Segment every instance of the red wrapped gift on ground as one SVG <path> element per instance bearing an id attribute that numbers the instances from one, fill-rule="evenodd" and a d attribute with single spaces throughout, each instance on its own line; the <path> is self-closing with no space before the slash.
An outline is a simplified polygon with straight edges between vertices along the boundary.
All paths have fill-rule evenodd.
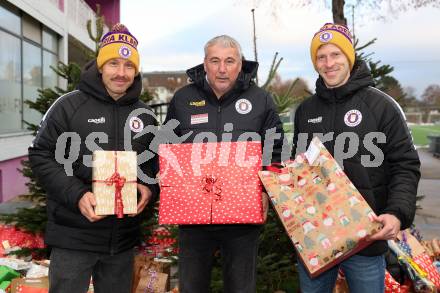
<path id="1" fill-rule="evenodd" d="M 191 143 L 159 145 L 160 178 L 161 188 L 159 212 L 159 224 L 223 224 L 246 223 L 259 224 L 263 223 L 262 186 L 257 173 L 261 168 L 261 142 L 220 142 L 218 143 Z"/>
<path id="2" fill-rule="evenodd" d="M 421 274 L 432 282 L 439 291 L 440 289 L 440 275 L 433 264 L 433 262 L 430 258 L 425 249 L 417 239 L 411 234 L 409 229 L 399 232 L 398 237 L 400 246 L 405 248 L 405 252 L 412 257 L 413 261 L 417 264 L 422 271 Z"/>
<path id="3" fill-rule="evenodd" d="M 45 246 L 43 238 L 41 234 L 37 234 L 35 235 L 16 228 L 15 226 L 7 225 L 0 225 L 0 256 L 5 256 L 7 253 L 7 249 L 11 247 L 31 248 L 32 249 L 40 248 L 44 248 Z"/>

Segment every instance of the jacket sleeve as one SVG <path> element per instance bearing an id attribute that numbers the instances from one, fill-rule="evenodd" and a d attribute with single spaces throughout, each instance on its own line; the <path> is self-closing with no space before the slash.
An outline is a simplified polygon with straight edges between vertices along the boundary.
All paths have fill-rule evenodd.
<path id="1" fill-rule="evenodd" d="M 386 142 L 383 148 L 384 152 L 384 161 L 386 173 L 388 177 L 388 193 L 387 204 L 383 213 L 394 214 L 401 222 L 401 229 L 407 229 L 412 223 L 415 215 L 416 205 L 416 199 L 418 184 L 420 177 L 420 163 L 418 154 L 413 144 L 412 138 L 406 123 L 404 115 L 398 104 L 388 99 L 379 126 L 386 137 Z"/>
<path id="2" fill-rule="evenodd" d="M 272 96 L 268 93 L 266 97 L 266 104 L 265 117 L 263 125 L 261 130 L 261 134 L 263 142 L 263 164 L 278 163 L 282 162 L 282 156 L 284 137 L 284 132 L 282 123 L 279 116 Z M 269 153 L 269 149 L 265 151 L 265 145 L 270 144 L 273 140 L 273 147 L 272 152 Z"/>
<path id="3" fill-rule="evenodd" d="M 142 163 L 140 167 L 143 173 L 147 175 L 150 178 L 155 178 L 158 171 L 159 171 L 158 164 L 158 157 L 155 153 L 154 157 L 143 163 Z M 151 198 L 150 203 L 154 202 L 158 199 L 160 190 L 159 186 L 157 183 L 153 183 L 143 182 L 142 180 L 138 180 L 138 183 L 142 184 L 148 187 L 152 193 L 152 200 Z"/>
<path id="4" fill-rule="evenodd" d="M 178 93 L 180 92 L 178 90 L 171 100 L 168 108 L 167 113 L 165 120 L 163 124 L 165 124 L 171 120 L 173 119 L 177 119 L 176 107 L 175 105 Z M 174 133 L 178 136 L 182 135 L 181 134 L 180 125 L 180 122 L 174 130 Z"/>
<path id="5" fill-rule="evenodd" d="M 80 179 L 73 175 L 69 176 L 66 172 L 63 164 L 57 162 L 55 155 L 58 139 L 64 132 L 68 131 L 68 119 L 65 108 L 62 106 L 63 101 L 61 96 L 44 116 L 36 136 L 28 151 L 31 168 L 34 175 L 47 193 L 48 198 L 57 202 L 69 208 L 74 211 L 78 211 L 78 202 L 83 195 L 89 190 L 88 186 Z M 69 143 L 58 145 L 59 151 L 63 154 L 69 154 Z"/>
<path id="6" fill-rule="evenodd" d="M 143 174 L 147 175 L 150 178 L 155 178 L 159 170 L 158 153 L 157 155 L 158 150 L 157 147 L 153 146 L 151 142 L 152 142 L 154 135 L 157 135 L 157 131 L 155 134 L 149 134 L 150 136 L 147 141 L 147 147 L 149 147 L 149 151 L 154 155 L 145 162 L 140 165 L 140 169 L 142 170 Z M 152 198 L 149 203 L 154 203 L 158 199 L 160 190 L 159 184 L 157 183 L 144 182 L 138 178 L 138 183 L 142 184 L 148 187 L 152 193 Z M 148 124 L 156 126 L 156 130 L 158 126 L 156 119 L 151 119 Z"/>
<path id="7" fill-rule="evenodd" d="M 293 128 L 294 126 L 292 143 L 291 159 L 295 159 L 298 146 L 299 125 L 299 117 L 300 113 L 301 105 L 296 109 L 294 117 L 294 123 Z"/>

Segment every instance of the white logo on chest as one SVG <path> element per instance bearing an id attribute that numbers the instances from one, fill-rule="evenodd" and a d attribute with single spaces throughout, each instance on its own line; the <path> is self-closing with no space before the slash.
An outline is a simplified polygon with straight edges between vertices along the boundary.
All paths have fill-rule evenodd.
<path id="1" fill-rule="evenodd" d="M 250 101 L 246 99 L 239 99 L 235 104 L 236 111 L 241 114 L 248 114 L 252 109 L 252 105 Z"/>
<path id="2" fill-rule="evenodd" d="M 350 127 L 354 127 L 360 124 L 362 120 L 362 113 L 358 110 L 354 109 L 347 112 L 344 117 L 344 121 L 346 125 Z"/>
<path id="3" fill-rule="evenodd" d="M 140 132 L 144 129 L 144 125 L 141 119 L 140 118 L 135 116 L 130 118 L 129 124 L 131 131 L 135 132 L 136 133 Z"/>

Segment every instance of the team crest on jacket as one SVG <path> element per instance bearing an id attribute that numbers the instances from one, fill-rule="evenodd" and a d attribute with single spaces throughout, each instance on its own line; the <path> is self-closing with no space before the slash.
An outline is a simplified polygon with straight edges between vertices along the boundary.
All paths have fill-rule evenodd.
<path id="1" fill-rule="evenodd" d="M 137 133 L 142 131 L 144 129 L 144 125 L 141 119 L 135 116 L 136 117 L 131 117 L 129 122 L 130 128 L 133 132 Z"/>
<path id="2" fill-rule="evenodd" d="M 246 99 L 239 99 L 235 104 L 236 111 L 241 114 L 248 114 L 252 109 L 252 105 L 250 101 Z"/>
<path id="3" fill-rule="evenodd" d="M 350 110 L 345 114 L 344 119 L 345 124 L 350 127 L 354 127 L 360 124 L 362 120 L 362 114 L 359 110 L 353 109 L 354 110 Z"/>

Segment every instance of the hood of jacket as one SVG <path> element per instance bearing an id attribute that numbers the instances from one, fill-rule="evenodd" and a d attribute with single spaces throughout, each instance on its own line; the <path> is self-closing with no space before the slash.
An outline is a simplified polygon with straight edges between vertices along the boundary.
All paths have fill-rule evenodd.
<path id="1" fill-rule="evenodd" d="M 354 95 L 357 91 L 363 88 L 370 86 L 374 86 L 374 81 L 371 75 L 371 73 L 366 63 L 361 60 L 357 60 L 350 74 L 348 81 L 343 85 L 339 87 L 335 88 L 327 88 L 322 77 L 320 75 L 316 82 L 316 92 L 317 96 L 326 101 L 330 103 L 334 102 L 339 103 L 344 101 L 348 99 Z"/>
<path id="2" fill-rule="evenodd" d="M 141 93 L 142 88 L 141 73 L 135 76 L 133 83 L 127 90 L 126 94 L 120 98 L 116 101 L 111 97 L 106 89 L 102 80 L 102 75 L 97 68 L 96 59 L 87 63 L 84 67 L 82 72 L 80 81 L 77 88 L 89 96 L 110 103 L 116 103 L 121 105 L 125 105 L 132 104 L 138 101 Z"/>

